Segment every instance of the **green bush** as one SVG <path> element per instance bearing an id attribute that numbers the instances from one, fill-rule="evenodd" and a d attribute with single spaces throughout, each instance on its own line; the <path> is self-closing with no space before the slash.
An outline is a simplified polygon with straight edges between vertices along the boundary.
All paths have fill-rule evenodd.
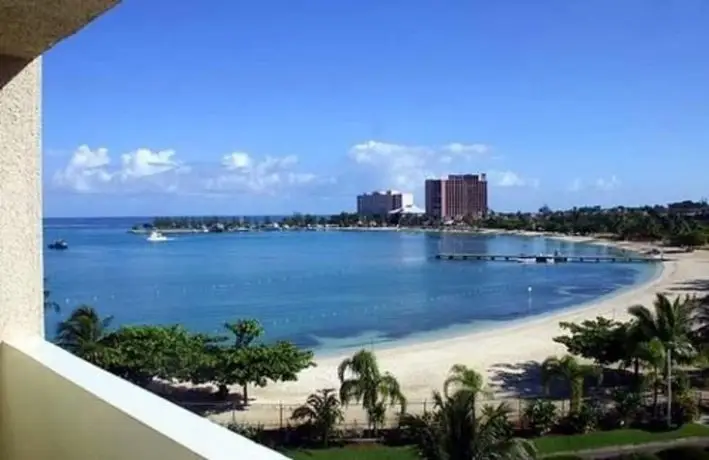
<path id="1" fill-rule="evenodd" d="M 583 404 L 579 410 L 570 414 L 564 419 L 562 424 L 564 429 L 570 433 L 579 434 L 584 434 L 593 431 L 597 426 L 603 414 L 599 407 L 592 404 Z"/>
<path id="2" fill-rule="evenodd" d="M 253 441 L 257 441 L 261 439 L 263 435 L 264 430 L 264 426 L 259 424 L 257 425 L 251 425 L 242 423 L 232 422 L 225 427 L 231 431 Z"/>
<path id="3" fill-rule="evenodd" d="M 555 424 L 557 420 L 557 412 L 556 407 L 553 402 L 544 400 L 535 400 L 535 401 L 528 403 L 524 411 L 523 418 L 526 425 L 536 436 L 540 436 L 549 432 Z"/>
<path id="4" fill-rule="evenodd" d="M 695 421 L 699 418 L 700 412 L 698 403 L 695 397 L 694 397 L 689 393 L 685 393 L 678 396 L 673 403 L 673 415 L 676 421 L 682 423 L 690 423 Z"/>
<path id="5" fill-rule="evenodd" d="M 560 456 L 545 457 L 545 460 L 585 460 L 581 457 L 574 455 L 558 455 Z"/>
<path id="6" fill-rule="evenodd" d="M 634 391 L 619 390 L 614 392 L 613 396 L 614 406 L 614 413 L 616 425 L 618 427 L 629 425 L 638 419 L 643 409 L 642 399 L 639 393 Z"/>
<path id="7" fill-rule="evenodd" d="M 656 455 L 660 460 L 709 460 L 709 453 L 704 450 L 703 448 L 695 446 L 683 446 L 668 449 L 657 452 Z"/>

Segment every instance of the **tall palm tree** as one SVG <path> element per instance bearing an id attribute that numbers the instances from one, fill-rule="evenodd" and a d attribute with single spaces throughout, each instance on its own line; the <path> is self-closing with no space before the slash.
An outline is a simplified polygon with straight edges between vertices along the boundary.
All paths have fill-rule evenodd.
<path id="1" fill-rule="evenodd" d="M 652 371 L 645 375 L 652 388 L 653 394 L 653 412 L 656 416 L 658 412 L 658 397 L 659 391 L 662 381 L 661 370 L 664 369 L 666 362 L 666 351 L 663 344 L 656 337 L 649 341 L 642 343 L 638 350 L 638 357 Z"/>
<path id="2" fill-rule="evenodd" d="M 570 391 L 570 412 L 574 413 L 580 409 L 583 396 L 584 382 L 587 377 L 599 375 L 599 370 L 596 366 L 581 364 L 573 355 L 565 355 L 561 359 L 553 356 L 548 358 L 542 363 L 541 371 L 542 384 L 548 394 L 551 382 L 556 379 L 560 379 L 564 381 L 569 385 Z"/>
<path id="3" fill-rule="evenodd" d="M 345 405 L 353 401 L 361 404 L 367 413 L 369 427 L 376 432 L 377 428 L 383 424 L 386 411 L 388 406 L 399 406 L 402 413 L 406 410 L 406 399 L 401 390 L 399 383 L 393 375 L 387 372 L 382 373 L 378 365 L 377 359 L 373 352 L 363 349 L 356 353 L 350 358 L 343 360 L 338 367 L 338 376 L 340 383 L 340 401 Z"/>
<path id="4" fill-rule="evenodd" d="M 443 391 L 444 395 L 447 397 L 451 396 L 453 392 L 450 391 L 451 387 L 455 386 L 457 390 L 468 391 L 476 395 L 483 391 L 484 382 L 482 375 L 473 369 L 461 364 L 454 364 L 449 371 L 449 375 L 444 382 Z"/>
<path id="5" fill-rule="evenodd" d="M 473 393 L 466 391 L 458 391 L 449 396 L 444 396 L 437 392 L 433 394 L 434 408 L 432 412 L 421 416 L 408 416 L 403 422 L 411 428 L 415 435 L 421 457 L 427 460 L 485 460 L 489 459 L 512 460 L 528 460 L 536 458 L 536 449 L 530 441 L 511 438 L 506 427 L 506 413 L 505 407 L 485 409 L 483 417 L 477 418 L 473 412 Z"/>
<path id="6" fill-rule="evenodd" d="M 632 366 L 633 368 L 634 382 L 635 389 L 639 391 L 641 386 L 640 366 L 641 360 L 641 355 L 647 342 L 642 331 L 638 325 L 637 321 L 632 320 L 621 325 L 624 336 L 622 342 L 624 359 L 623 363 L 626 368 Z"/>
<path id="7" fill-rule="evenodd" d="M 312 426 L 320 438 L 324 446 L 326 447 L 333 431 L 338 424 L 343 422 L 344 416 L 340 402 L 334 393 L 335 389 L 322 389 L 308 396 L 305 404 L 296 408 L 292 414 L 291 419 L 298 421 L 304 421 Z"/>
<path id="8" fill-rule="evenodd" d="M 695 349 L 692 343 L 693 328 L 697 303 L 695 299 L 688 296 L 682 297 L 678 296 L 671 300 L 664 294 L 658 293 L 654 301 L 652 310 L 642 305 L 631 306 L 628 311 L 633 318 L 646 341 L 656 339 L 664 348 L 666 355 L 666 360 L 664 368 L 664 374 L 667 381 L 667 410 L 668 424 L 671 424 L 671 378 L 673 362 L 689 362 L 696 354 Z"/>
<path id="9" fill-rule="evenodd" d="M 457 391 L 465 391 L 471 393 L 471 401 L 473 405 L 473 413 L 475 414 L 477 398 L 481 393 L 486 393 L 484 390 L 484 380 L 481 374 L 477 372 L 473 369 L 461 364 L 456 364 L 450 368 L 449 375 L 444 382 L 443 388 L 443 392 L 446 397 L 452 396 L 451 388 L 455 387 Z"/>
<path id="10" fill-rule="evenodd" d="M 56 343 L 63 348 L 75 355 L 93 364 L 101 366 L 105 364 L 106 356 L 106 342 L 109 335 L 109 327 L 114 317 L 101 318 L 97 311 L 93 307 L 86 305 L 79 305 L 70 315 L 68 319 L 59 323 L 57 328 Z"/>

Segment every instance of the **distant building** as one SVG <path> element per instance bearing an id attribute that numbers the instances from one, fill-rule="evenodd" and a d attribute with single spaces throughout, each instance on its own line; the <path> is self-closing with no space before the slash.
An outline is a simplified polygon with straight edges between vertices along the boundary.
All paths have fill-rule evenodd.
<path id="1" fill-rule="evenodd" d="M 448 178 L 425 180 L 425 206 L 427 215 L 440 218 L 452 218 L 468 216 L 482 217 L 487 214 L 488 208 L 487 179 L 485 174 L 476 175 L 467 174 L 463 175 L 449 175 Z"/>
<path id="2" fill-rule="evenodd" d="M 396 209 L 389 212 L 389 215 L 398 215 L 396 214 L 405 215 L 420 215 L 425 214 L 425 210 L 422 209 L 412 204 L 406 205 Z"/>
<path id="3" fill-rule="evenodd" d="M 357 214 L 362 215 L 370 216 L 377 215 L 386 215 L 390 212 L 398 209 L 413 206 L 413 195 L 409 193 L 404 193 L 393 190 L 388 190 L 384 191 L 377 191 L 360 195 L 357 198 Z"/>

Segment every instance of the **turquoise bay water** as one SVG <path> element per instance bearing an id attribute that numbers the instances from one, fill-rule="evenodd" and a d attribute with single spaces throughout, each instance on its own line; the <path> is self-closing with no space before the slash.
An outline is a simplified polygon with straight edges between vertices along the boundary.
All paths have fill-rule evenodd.
<path id="1" fill-rule="evenodd" d="M 136 219 L 64 219 L 45 222 L 45 243 L 57 238 L 66 238 L 71 248 L 65 252 L 45 251 L 45 270 L 52 296 L 63 308 L 61 314 L 48 314 L 47 332 L 52 336 L 58 321 L 80 302 L 95 306 L 103 315 L 114 315 L 116 324 L 183 324 L 193 331 L 216 332 L 225 321 L 255 317 L 265 325 L 268 339 L 286 339 L 325 352 L 343 348 L 455 333 L 574 306 L 650 279 L 658 269 L 656 265 L 594 264 L 534 265 L 510 263 L 437 261 L 431 258 L 435 253 L 459 251 L 496 254 L 547 253 L 557 250 L 565 254 L 606 255 L 618 252 L 611 248 L 524 237 L 417 234 L 398 232 L 277 232 L 234 234 L 205 234 L 176 236 L 164 243 L 148 243 L 144 237 L 125 233 Z"/>

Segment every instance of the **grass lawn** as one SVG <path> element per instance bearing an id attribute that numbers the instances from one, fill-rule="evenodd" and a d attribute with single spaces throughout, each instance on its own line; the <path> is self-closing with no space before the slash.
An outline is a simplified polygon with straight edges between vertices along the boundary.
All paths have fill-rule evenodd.
<path id="1" fill-rule="evenodd" d="M 690 437 L 709 437 L 709 426 L 694 424 L 687 424 L 674 431 L 658 432 L 652 432 L 635 429 L 624 429 L 601 432 L 593 432 L 588 434 L 564 436 L 560 435 L 553 435 L 536 438 L 534 442 L 540 454 L 546 454 L 576 451 L 614 446 L 643 444 L 653 442 L 667 441 Z"/>
<path id="2" fill-rule="evenodd" d="M 285 452 L 285 455 L 295 460 L 417 460 L 418 458 L 414 450 L 408 447 L 391 447 L 373 444 L 365 445 L 350 445 L 346 447 L 340 447 L 318 450 L 298 450 Z"/>
<path id="3" fill-rule="evenodd" d="M 615 446 L 643 444 L 653 442 L 669 441 L 689 437 L 709 437 L 709 426 L 694 424 L 687 424 L 676 430 L 664 432 L 652 432 L 635 429 L 626 429 L 601 432 L 594 432 L 582 435 L 551 435 L 538 438 L 534 441 L 540 455 L 545 455 L 564 452 L 569 452 Z M 419 459 L 412 447 L 391 447 L 374 444 L 360 444 L 326 449 L 300 450 L 286 451 L 285 455 L 295 460 L 414 460 Z"/>

